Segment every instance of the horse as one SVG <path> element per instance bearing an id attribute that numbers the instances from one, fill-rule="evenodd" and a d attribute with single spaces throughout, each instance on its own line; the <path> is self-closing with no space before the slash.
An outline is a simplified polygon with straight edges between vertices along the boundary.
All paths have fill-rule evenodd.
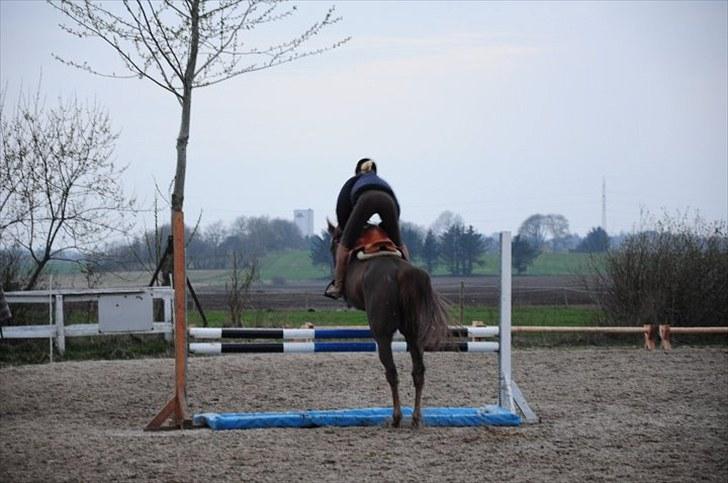
<path id="1" fill-rule="evenodd" d="M 380 252 L 371 254 L 362 260 L 355 255 L 361 251 L 361 247 L 354 247 L 344 281 L 344 297 L 349 305 L 366 312 L 371 333 L 377 344 L 378 356 L 385 369 L 386 378 L 391 390 L 393 403 L 392 426 L 399 427 L 402 417 L 398 377 L 391 346 L 393 336 L 397 330 L 405 337 L 412 361 L 412 375 L 415 388 L 415 402 L 412 418 L 412 426 L 416 428 L 421 426 L 421 401 L 425 378 L 424 349 L 436 349 L 449 335 L 447 306 L 432 287 L 429 275 L 403 258 L 399 252 L 389 253 Z M 328 231 L 331 236 L 331 252 L 335 262 L 335 250 L 341 236 L 341 230 L 328 222 Z M 362 234 L 371 234 L 371 230 L 384 231 L 367 224 Z"/>

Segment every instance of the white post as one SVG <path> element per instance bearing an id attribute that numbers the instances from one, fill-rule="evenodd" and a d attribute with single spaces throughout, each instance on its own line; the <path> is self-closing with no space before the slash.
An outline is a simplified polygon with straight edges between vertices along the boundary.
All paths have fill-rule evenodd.
<path id="1" fill-rule="evenodd" d="M 55 306 L 56 339 L 56 346 L 58 350 L 59 354 L 63 355 L 65 351 L 64 313 L 63 304 L 63 295 L 57 294 L 55 298 L 56 305 Z"/>
<path id="2" fill-rule="evenodd" d="M 172 298 L 165 296 L 163 300 L 164 321 L 167 326 L 172 329 L 174 328 L 173 316 L 172 305 Z M 169 343 L 173 341 L 173 330 L 164 333 L 165 341 Z"/>
<path id="3" fill-rule="evenodd" d="M 515 412 L 511 382 L 512 378 L 511 357 L 511 284 L 512 280 L 511 259 L 511 233 L 506 231 L 500 233 L 500 308 L 499 331 L 499 352 L 498 356 L 499 368 L 499 406 L 511 412 Z"/>
<path id="4" fill-rule="evenodd" d="M 50 275 L 48 296 L 49 306 L 49 326 L 52 326 L 54 322 L 53 321 L 54 310 L 52 290 L 53 284 L 53 274 Z M 49 341 L 49 362 L 53 364 L 53 348 L 54 338 L 50 336 Z"/>

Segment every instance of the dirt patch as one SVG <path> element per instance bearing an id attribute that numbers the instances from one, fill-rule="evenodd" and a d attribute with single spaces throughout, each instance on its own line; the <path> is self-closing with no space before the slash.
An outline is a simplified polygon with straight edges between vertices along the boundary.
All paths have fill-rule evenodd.
<path id="1" fill-rule="evenodd" d="M 544 422 L 517 428 L 340 428 L 219 431 L 202 430 L 146 433 L 141 430 L 172 394 L 173 363 L 172 359 L 90 362 L 0 368 L 0 481 L 505 481 L 578 481 L 591 480 L 644 481 L 724 481 L 728 475 L 728 350 L 721 348 L 682 348 L 668 354 L 631 349 L 522 350 L 514 353 L 514 377 Z M 389 405 L 389 393 L 380 364 L 375 354 L 268 355 L 190 359 L 188 391 L 191 412 L 359 407 Z M 494 402 L 496 359 L 482 354 L 429 354 L 425 404 L 471 406 Z M 396 354 L 405 403 L 413 401 L 407 354 Z"/>
<path id="2" fill-rule="evenodd" d="M 576 276 L 517 276 L 512 279 L 513 306 L 526 305 L 589 305 L 595 302 L 592 294 L 585 290 L 581 278 Z M 257 286 L 250 290 L 250 305 L 255 308 L 284 309 L 298 309 L 302 308 L 329 309 L 341 308 L 345 306 L 343 302 L 330 300 L 322 295 L 328 280 L 305 280 L 303 281 L 292 281 L 282 286 Z M 432 277 L 432 285 L 449 303 L 458 304 L 460 300 L 461 282 L 463 283 L 463 301 L 466 306 L 497 306 L 500 292 L 499 277 Z M 221 310 L 227 307 L 227 297 L 223 288 L 200 284 L 195 287 L 204 310 Z"/>

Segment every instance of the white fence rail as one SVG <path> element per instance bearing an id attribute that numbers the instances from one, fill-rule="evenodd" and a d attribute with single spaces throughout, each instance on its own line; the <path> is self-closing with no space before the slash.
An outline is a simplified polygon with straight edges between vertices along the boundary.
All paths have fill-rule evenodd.
<path id="1" fill-rule="evenodd" d="M 6 292 L 5 297 L 12 310 L 15 304 L 47 304 L 49 308 L 49 325 L 17 325 L 0 327 L 0 338 L 10 339 L 29 338 L 49 338 L 53 340 L 59 353 L 63 354 L 65 350 L 65 337 L 73 337 L 123 334 L 162 334 L 171 335 L 173 328 L 172 320 L 173 290 L 168 287 L 146 287 L 140 288 L 72 289 Z M 65 325 L 64 304 L 95 301 L 98 305 L 98 323 Z M 154 321 L 154 300 L 161 300 L 163 304 L 163 321 Z"/>

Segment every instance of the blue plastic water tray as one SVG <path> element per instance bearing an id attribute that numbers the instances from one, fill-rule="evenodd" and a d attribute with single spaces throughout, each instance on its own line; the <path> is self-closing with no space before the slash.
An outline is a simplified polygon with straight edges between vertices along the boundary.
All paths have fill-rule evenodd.
<path id="1" fill-rule="evenodd" d="M 235 413 L 203 413 L 193 416 L 193 425 L 198 426 L 205 426 L 214 430 L 276 428 L 308 428 L 328 426 L 346 427 L 351 426 L 373 426 L 382 425 L 391 420 L 392 408 L 361 408 L 363 409 L 313 410 L 281 412 Z M 496 405 L 488 405 L 481 408 L 447 407 L 429 407 L 421 409 L 424 426 L 437 427 L 494 426 L 519 426 L 521 421 L 519 416 Z M 412 407 L 402 407 L 403 423 L 408 424 L 412 414 Z"/>

